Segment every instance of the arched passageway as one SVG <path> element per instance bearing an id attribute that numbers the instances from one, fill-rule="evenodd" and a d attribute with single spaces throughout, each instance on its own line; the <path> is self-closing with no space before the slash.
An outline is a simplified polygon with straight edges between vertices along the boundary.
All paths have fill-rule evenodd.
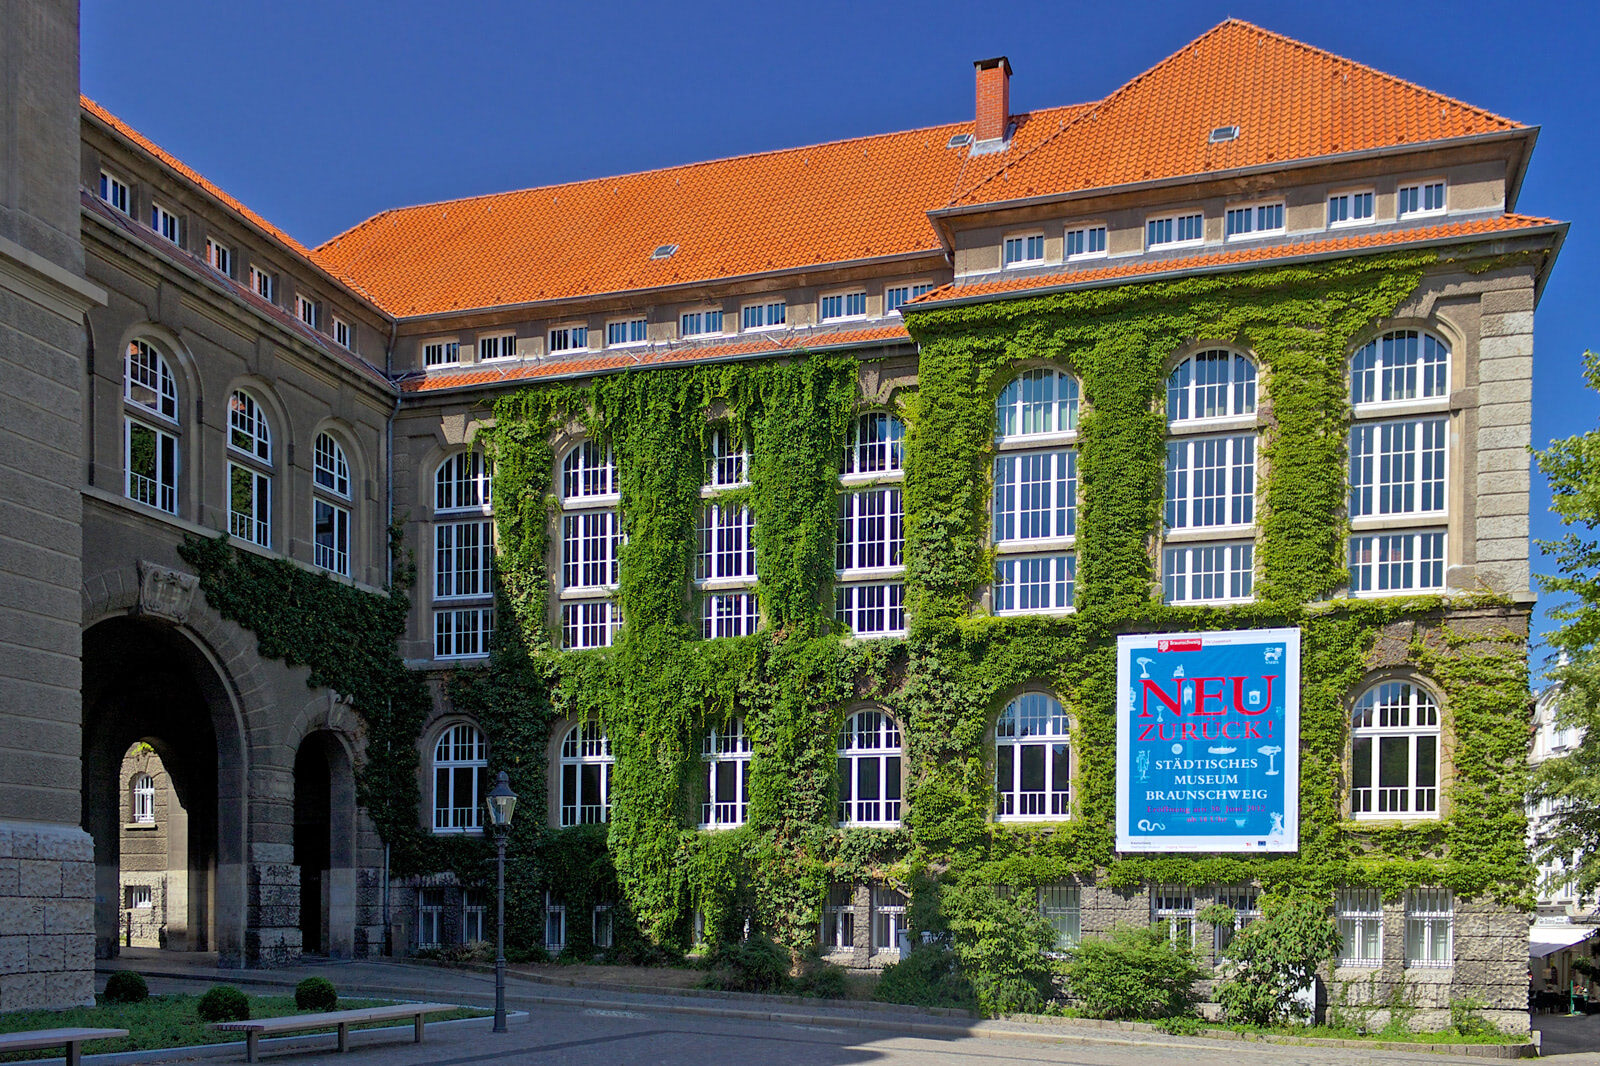
<path id="1" fill-rule="evenodd" d="M 356 889 L 354 865 L 355 823 L 355 794 L 352 763 L 341 737 L 329 730 L 317 730 L 306 736 L 297 750 L 294 765 L 294 861 L 300 871 L 299 916 L 302 952 L 344 958 L 351 957 L 356 910 Z"/>

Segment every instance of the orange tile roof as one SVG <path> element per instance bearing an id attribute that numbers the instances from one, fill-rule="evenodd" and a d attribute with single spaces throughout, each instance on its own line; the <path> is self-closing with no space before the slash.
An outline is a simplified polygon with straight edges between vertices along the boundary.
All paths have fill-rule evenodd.
<path id="1" fill-rule="evenodd" d="M 853 329 L 796 330 L 708 343 L 661 345 L 648 348 L 608 350 L 583 356 L 548 358 L 535 362 L 508 362 L 504 364 L 477 364 L 450 370 L 437 370 L 405 379 L 401 384 L 403 392 L 414 393 L 509 383 L 531 379 L 592 374 L 643 366 L 728 359 L 744 356 L 774 355 L 910 341 L 909 335 L 903 325 L 896 323 Z"/>
<path id="2" fill-rule="evenodd" d="M 625 292 L 812 266 L 943 250 L 926 212 L 951 200 L 968 164 L 966 150 L 946 147 L 952 135 L 971 132 L 971 121 L 604 178 L 392 210 L 381 213 L 318 247 L 312 255 L 325 269 L 366 291 L 385 310 L 400 317 Z M 1054 129 L 1088 104 L 1038 111 L 1026 121 Z M 679 245 L 672 257 L 652 261 L 652 250 L 667 243 Z"/>
<path id="3" fill-rule="evenodd" d="M 996 155 L 986 175 L 952 198 L 951 206 L 988 204 L 1076 190 L 1093 189 L 1525 128 L 1520 124 L 1240 20 L 1230 18 L 1041 138 L 1019 129 L 1009 151 Z M 1237 140 L 1208 144 L 1211 130 L 1238 125 Z"/>
<path id="4" fill-rule="evenodd" d="M 1500 215 L 1434 225 L 1372 231 L 1214 251 L 1118 263 L 1102 261 L 1096 265 L 1050 273 L 1023 275 L 987 275 L 971 280 L 957 280 L 910 301 L 911 309 L 997 295 L 1011 296 L 1046 290 L 1199 271 L 1271 265 L 1273 261 L 1329 257 L 1422 244 L 1429 244 L 1565 226 L 1555 220 L 1519 215 Z"/>

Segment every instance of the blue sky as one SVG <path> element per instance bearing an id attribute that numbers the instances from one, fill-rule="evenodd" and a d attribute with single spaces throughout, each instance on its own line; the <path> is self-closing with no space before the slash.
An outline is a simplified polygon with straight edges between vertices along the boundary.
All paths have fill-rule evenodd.
<path id="1" fill-rule="evenodd" d="M 1013 64 L 1013 110 L 1098 99 L 1227 16 L 1240 17 L 1542 129 L 1518 210 L 1571 221 L 1572 231 L 1537 315 L 1534 443 L 1595 427 L 1600 398 L 1581 389 L 1580 353 L 1600 344 L 1600 325 L 1583 293 L 1600 265 L 1600 200 L 1591 193 L 1600 169 L 1593 124 L 1600 108 L 1592 62 L 1600 31 L 1600 6 L 1575 3 L 1278 2 L 962 3 L 661 3 L 371 2 L 82 0 L 84 91 L 303 242 L 316 244 L 385 208 L 971 118 L 973 59 L 1005 53 Z M 1558 536 L 1543 487 L 1535 483 L 1534 537 Z"/>

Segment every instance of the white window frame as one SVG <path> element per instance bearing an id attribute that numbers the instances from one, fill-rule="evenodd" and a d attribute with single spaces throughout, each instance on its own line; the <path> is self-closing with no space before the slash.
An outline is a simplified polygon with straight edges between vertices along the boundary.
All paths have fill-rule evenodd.
<path id="1" fill-rule="evenodd" d="M 1224 209 L 1224 233 L 1226 241 L 1240 241 L 1272 236 L 1283 236 L 1286 232 L 1286 205 L 1283 199 L 1270 200 L 1231 205 Z M 1272 220 L 1263 218 L 1263 213 L 1276 210 L 1276 226 L 1263 226 L 1264 222 Z M 1248 228 L 1236 232 L 1230 232 L 1236 217 L 1244 219 Z"/>
<path id="2" fill-rule="evenodd" d="M 496 614 L 492 607 L 445 608 L 441 606 L 433 609 L 434 633 L 434 658 L 438 660 L 485 658 L 490 654 Z"/>
<path id="3" fill-rule="evenodd" d="M 748 818 L 750 769 L 752 760 L 752 749 L 743 718 L 733 717 L 720 729 L 713 727 L 706 731 L 702 744 L 702 758 L 707 774 L 707 800 L 702 805 L 700 829 L 729 828 L 745 824 Z M 719 776 L 731 776 L 732 782 L 719 782 Z"/>
<path id="4" fill-rule="evenodd" d="M 352 510 L 341 501 L 351 500 L 349 466 L 342 444 L 329 433 L 321 432 L 314 440 L 312 530 L 315 566 L 347 577 L 351 575 L 352 536 L 351 532 Z M 325 538 L 322 531 L 325 526 L 329 535 Z"/>
<path id="5" fill-rule="evenodd" d="M 1383 938 L 1383 911 L 1381 894 L 1378 889 L 1345 887 L 1337 893 L 1335 903 L 1335 916 L 1342 943 L 1335 965 L 1344 968 L 1377 968 L 1382 966 Z"/>
<path id="6" fill-rule="evenodd" d="M 272 460 L 271 431 L 263 405 L 249 391 L 237 389 L 230 395 L 228 447 L 230 451 L 247 456 L 252 460 L 270 466 Z"/>
<path id="7" fill-rule="evenodd" d="M 430 798 L 433 813 L 432 833 L 439 834 L 482 832 L 484 827 L 484 800 L 488 790 L 487 741 L 481 730 L 472 723 L 458 722 L 445 727 L 436 738 L 431 757 L 432 783 Z"/>
<path id="8" fill-rule="evenodd" d="M 726 317 L 721 307 L 705 307 L 682 312 L 679 316 L 680 336 L 684 338 L 697 337 L 715 337 L 724 335 Z M 710 319 L 714 316 L 716 320 L 715 328 L 710 328 Z M 690 324 L 694 324 L 697 328 L 691 331 Z"/>
<path id="9" fill-rule="evenodd" d="M 579 352 L 588 351 L 590 347 L 588 326 L 584 323 L 550 328 L 547 333 L 547 352 L 552 355 L 564 352 Z M 515 355 L 515 342 L 513 337 L 512 342 L 512 354 Z M 496 358 L 506 358 L 503 355 Z"/>
<path id="10" fill-rule="evenodd" d="M 591 933 L 593 945 L 599 949 L 611 949 L 614 941 L 614 907 L 610 904 L 595 904 L 592 909 Z"/>
<path id="11" fill-rule="evenodd" d="M 760 627 L 760 611 L 758 595 L 752 591 L 730 591 L 726 592 L 706 592 L 701 599 L 702 639 L 712 639 L 753 635 Z"/>
<path id="12" fill-rule="evenodd" d="M 493 520 L 476 518 L 464 521 L 443 521 L 435 523 L 434 584 L 434 601 L 443 601 L 492 597 Z"/>
<path id="13" fill-rule="evenodd" d="M 731 430 L 725 425 L 712 428 L 707 450 L 706 475 L 702 490 L 702 496 L 717 490 L 743 487 L 750 485 L 750 451 L 744 446 L 734 447 Z"/>
<path id="14" fill-rule="evenodd" d="M 1442 816 L 1442 710 L 1434 695 L 1414 680 L 1394 679 L 1371 684 L 1352 705 L 1351 713 L 1350 800 L 1351 818 L 1356 821 L 1439 820 Z M 1406 781 L 1399 785 L 1383 783 L 1383 741 L 1404 743 Z M 1426 775 L 1418 773 L 1424 763 L 1431 763 Z M 1363 741 L 1366 745 L 1365 767 L 1361 766 Z"/>
<path id="15" fill-rule="evenodd" d="M 443 460 L 435 470 L 433 508 L 436 514 L 458 513 L 487 515 L 492 513 L 492 466 L 480 450 L 457 452 Z"/>
<path id="16" fill-rule="evenodd" d="M 275 280 L 270 271 L 265 270 L 256 264 L 250 263 L 250 287 L 253 292 L 270 303 L 275 303 Z"/>
<path id="17" fill-rule="evenodd" d="M 317 435 L 314 445 L 314 485 L 317 489 L 347 500 L 350 498 L 350 478 L 348 461 L 341 442 L 325 431 Z"/>
<path id="18" fill-rule="evenodd" d="M 1153 923 L 1166 923 L 1169 942 L 1175 946 L 1180 946 L 1181 940 L 1187 939 L 1189 949 L 1193 949 L 1197 942 L 1197 916 L 1194 887 L 1186 885 L 1159 883 L 1151 886 L 1151 910 Z"/>
<path id="19" fill-rule="evenodd" d="M 1259 372 L 1253 358 L 1222 347 L 1194 353 L 1179 361 L 1168 374 L 1166 386 L 1166 417 L 1169 430 L 1182 431 L 1192 426 L 1199 427 L 1231 420 L 1254 419 L 1258 404 Z"/>
<path id="20" fill-rule="evenodd" d="M 153 908 L 153 886 L 146 884 L 130 884 L 125 886 L 124 893 L 124 902 L 126 910 L 147 910 Z"/>
<path id="21" fill-rule="evenodd" d="M 936 286 L 931 282 L 911 282 L 897 285 L 886 286 L 884 292 L 884 312 L 886 316 L 900 314 L 900 308 L 930 291 Z"/>
<path id="22" fill-rule="evenodd" d="M 1023 371 L 1011 380 L 997 395 L 995 403 L 995 440 L 997 444 L 1025 442 L 1032 443 L 1034 438 L 1073 437 L 1077 434 L 1081 404 L 1081 385 L 1074 374 L 1052 367 L 1035 367 Z"/>
<path id="23" fill-rule="evenodd" d="M 1227 949 L 1236 935 L 1252 922 L 1261 918 L 1260 900 L 1261 889 L 1252 883 L 1219 886 L 1216 903 L 1233 911 L 1233 920 L 1213 927 L 1213 950 L 1219 957 Z"/>
<path id="24" fill-rule="evenodd" d="M 462 889 L 462 912 L 461 943 L 466 944 L 486 942 L 488 938 L 488 909 L 486 895 L 482 890 Z"/>
<path id="25" fill-rule="evenodd" d="M 352 350 L 352 329 L 349 323 L 335 314 L 332 318 L 332 330 L 334 339 L 337 344 L 348 350 Z"/>
<path id="26" fill-rule="evenodd" d="M 731 580 L 746 583 L 756 580 L 755 520 L 753 510 L 747 505 L 724 506 L 714 501 L 701 505 L 698 524 L 698 547 L 696 571 L 696 584 Z"/>
<path id="27" fill-rule="evenodd" d="M 544 945 L 547 954 L 558 955 L 565 951 L 567 944 L 566 905 L 554 902 L 551 893 L 547 890 L 545 894 L 545 922 Z"/>
<path id="28" fill-rule="evenodd" d="M 1258 442 L 1255 432 L 1168 437 L 1165 477 L 1164 528 L 1169 532 L 1194 530 L 1223 532 L 1252 529 L 1257 485 Z"/>
<path id="29" fill-rule="evenodd" d="M 1450 428 L 1448 416 L 1442 415 L 1398 420 L 1359 420 L 1351 425 L 1348 442 L 1349 468 L 1349 513 L 1352 519 L 1416 516 L 1440 520 L 1448 515 Z"/>
<path id="30" fill-rule="evenodd" d="M 1067 262 L 1106 258 L 1109 254 L 1109 227 L 1105 223 L 1069 225 L 1063 232 L 1063 259 Z M 1083 251 L 1072 251 L 1073 237 L 1079 237 Z M 1098 249 L 1092 246 L 1098 242 Z"/>
<path id="31" fill-rule="evenodd" d="M 1075 540 L 1078 490 L 1077 452 L 1074 447 L 1038 451 L 1002 452 L 996 455 L 993 464 L 991 507 L 993 544 L 1000 549 L 1015 545 L 1036 551 L 1045 544 L 1070 544 Z"/>
<path id="32" fill-rule="evenodd" d="M 819 940 L 823 951 L 829 953 L 854 951 L 854 887 L 848 884 L 830 884 L 824 902 Z"/>
<path id="33" fill-rule="evenodd" d="M 112 208 L 127 216 L 132 217 L 131 185 L 103 168 L 100 173 L 100 198 Z"/>
<path id="34" fill-rule="evenodd" d="M 559 754 L 559 798 L 560 824 L 563 828 L 583 824 L 602 824 L 609 821 L 611 776 L 615 765 L 609 738 L 597 722 L 587 721 L 573 725 L 562 738 Z"/>
<path id="35" fill-rule="evenodd" d="M 875 954 L 890 953 L 899 954 L 901 938 L 906 929 L 907 896 L 898 890 L 887 886 L 873 885 L 871 891 L 872 927 L 871 949 Z"/>
<path id="36" fill-rule="evenodd" d="M 903 572 L 904 527 L 903 494 L 898 484 L 887 484 L 840 494 L 838 505 L 835 570 L 841 581 L 858 580 L 862 577 Z"/>
<path id="37" fill-rule="evenodd" d="M 1145 226 L 1146 250 L 1192 247 L 1203 245 L 1205 241 L 1205 217 L 1203 211 L 1185 211 L 1160 215 L 1147 218 Z M 1180 234 L 1192 225 L 1198 232 L 1198 236 L 1181 236 Z M 1163 228 L 1172 236 L 1163 239 L 1157 239 Z"/>
<path id="38" fill-rule="evenodd" d="M 1448 534 L 1444 528 L 1414 530 L 1376 530 L 1352 533 L 1347 544 L 1351 595 L 1360 598 L 1444 592 L 1448 567 Z"/>
<path id="39" fill-rule="evenodd" d="M 1065 952 L 1077 947 L 1081 940 L 1081 887 L 1075 884 L 1056 882 L 1037 886 L 1037 897 L 1040 917 L 1056 931 L 1055 951 Z"/>
<path id="40" fill-rule="evenodd" d="M 583 440 L 573 445 L 561 459 L 560 488 L 563 513 L 561 520 L 561 574 L 563 590 L 580 590 L 588 596 L 614 589 L 619 579 L 618 556 L 622 539 L 619 484 L 611 448 L 591 440 Z"/>
<path id="41" fill-rule="evenodd" d="M 837 814 L 839 827 L 866 826 L 892 828 L 900 824 L 904 792 L 903 734 L 894 718 L 885 711 L 868 708 L 855 711 L 845 718 L 838 735 L 837 753 L 839 797 Z M 860 786 L 864 780 L 871 780 L 876 796 L 861 798 Z"/>
<path id="42" fill-rule="evenodd" d="M 182 217 L 158 202 L 151 201 L 151 229 L 159 236 L 177 246 L 182 247 Z"/>
<path id="43" fill-rule="evenodd" d="M 861 320 L 867 318 L 867 291 L 863 289 L 851 289 L 822 294 L 818 301 L 819 322 L 825 323 Z M 828 310 L 829 301 L 839 301 L 839 313 L 829 315 Z M 860 311 L 851 311 L 851 303 L 859 298 Z"/>
<path id="44" fill-rule="evenodd" d="M 610 599 L 596 600 L 590 599 L 565 602 L 561 606 L 563 648 L 570 650 L 584 650 L 611 646 L 622 623 L 620 608 Z"/>
<path id="45" fill-rule="evenodd" d="M 175 515 L 179 512 L 178 488 L 181 456 L 179 437 L 142 419 L 127 416 L 124 420 L 124 493 L 127 498 Z M 148 474 L 135 471 L 133 465 L 134 436 L 137 431 L 152 434 L 155 457 L 155 468 Z"/>
<path id="46" fill-rule="evenodd" d="M 1407 969 L 1447 969 L 1453 967 L 1454 899 L 1451 889 L 1435 888 L 1415 888 L 1406 893 L 1405 964 Z"/>
<path id="47" fill-rule="evenodd" d="M 130 794 L 131 821 L 135 824 L 152 826 L 155 822 L 155 789 L 153 777 L 148 772 L 141 772 L 135 774 L 131 781 Z"/>
<path id="48" fill-rule="evenodd" d="M 1002 267 L 1006 269 L 1036 266 L 1045 263 L 1045 235 L 1042 229 L 1009 234 L 1002 239 Z M 1013 250 L 1017 251 L 1017 257 L 1012 257 Z M 1037 255 L 1030 254 L 1036 249 Z"/>
<path id="49" fill-rule="evenodd" d="M 907 631 L 903 581 L 840 583 L 835 585 L 835 620 L 857 637 L 868 638 L 904 636 Z"/>
<path id="50" fill-rule="evenodd" d="M 763 300 L 745 304 L 741 307 L 740 324 L 742 332 L 754 332 L 783 329 L 787 328 L 786 317 L 786 299 L 780 298 L 773 300 Z M 756 320 L 755 324 L 751 323 L 752 311 Z"/>
<path id="51" fill-rule="evenodd" d="M 903 475 L 905 448 L 905 424 L 894 415 L 884 411 L 869 411 L 858 415 L 852 424 L 841 465 L 841 477 L 847 484 L 868 480 L 898 478 Z"/>
<path id="52" fill-rule="evenodd" d="M 1396 191 L 1396 218 L 1402 220 L 1412 218 L 1438 216 L 1446 214 L 1448 210 L 1448 180 L 1442 176 L 1401 184 Z M 1408 193 L 1414 193 L 1417 204 L 1415 209 L 1405 210 L 1404 203 Z M 1429 206 L 1427 202 L 1435 188 L 1439 189 L 1437 205 Z"/>
<path id="53" fill-rule="evenodd" d="M 1221 605 L 1252 602 L 1255 576 L 1254 541 L 1218 542 L 1183 542 L 1165 544 L 1162 550 L 1163 603 L 1174 606 Z M 1223 567 L 1222 571 L 1197 569 L 1197 561 L 1202 553 L 1222 552 Z M 1220 582 L 1224 585 L 1221 595 L 1208 595 L 1204 583 L 1209 580 Z M 1205 561 L 1211 561 L 1216 555 L 1208 555 Z"/>
<path id="54" fill-rule="evenodd" d="M 1444 339 L 1426 330 L 1395 328 L 1373 339 L 1352 354 L 1349 361 L 1351 407 L 1357 416 L 1394 407 L 1424 404 L 1434 407 L 1447 407 L 1451 391 L 1452 349 Z"/>
<path id="55" fill-rule="evenodd" d="M 1364 187 L 1332 192 L 1327 196 L 1327 224 L 1330 229 L 1346 228 L 1372 225 L 1375 221 L 1375 209 L 1376 201 L 1375 190 L 1370 187 Z M 1367 210 L 1366 216 L 1359 216 L 1354 213 L 1363 196 Z M 1338 219 L 1334 218 L 1336 201 L 1344 201 L 1338 212 L 1345 217 Z"/>
<path id="56" fill-rule="evenodd" d="M 213 269 L 226 276 L 232 277 L 233 269 L 233 253 L 231 248 L 213 237 L 206 237 L 206 261 Z"/>
<path id="57" fill-rule="evenodd" d="M 1060 702 L 1045 692 L 1026 692 L 1007 703 L 995 722 L 995 820 L 1001 822 L 1039 822 L 1071 820 L 1074 772 L 1070 720 Z M 1025 765 L 1037 751 L 1040 789 L 1024 789 Z M 1057 759 L 1066 761 L 1064 769 L 1056 765 Z"/>
<path id="58" fill-rule="evenodd" d="M 230 535 L 265 548 L 271 548 L 271 518 L 272 474 L 246 463 L 231 460 L 227 463 L 229 528 Z M 241 502 L 247 505 L 245 509 L 238 507 Z"/>
<path id="59" fill-rule="evenodd" d="M 179 424 L 179 399 L 175 376 L 165 355 L 153 344 L 140 338 L 129 342 L 124 359 L 124 398 L 127 403 L 139 409 L 141 415 L 149 415 L 175 425 Z"/>
<path id="60" fill-rule="evenodd" d="M 991 593 L 993 612 L 1001 616 L 1034 614 L 1069 613 L 1075 609 L 1076 559 L 1073 551 L 1039 554 L 1001 554 L 996 557 L 994 580 Z"/>
<path id="61" fill-rule="evenodd" d="M 302 323 L 315 330 L 320 328 L 320 303 L 301 293 L 296 293 L 295 300 L 295 310 L 296 316 Z"/>
<path id="62" fill-rule="evenodd" d="M 492 334 L 480 335 L 476 339 L 477 362 L 485 362 L 509 359 L 516 357 L 516 333 L 497 332 Z"/>
<path id="63" fill-rule="evenodd" d="M 442 946 L 443 932 L 444 890 L 440 888 L 418 888 L 418 911 L 417 944 L 418 949 L 436 949 Z"/>
<path id="64" fill-rule="evenodd" d="M 459 365 L 460 361 L 460 345 L 458 340 L 441 339 L 423 342 L 422 351 L 424 369 L 439 366 Z"/>
<path id="65" fill-rule="evenodd" d="M 606 324 L 606 347 L 610 348 L 642 345 L 648 343 L 648 317 L 632 317 L 630 318 L 608 320 Z M 612 340 L 613 330 L 620 326 L 624 340 Z"/>

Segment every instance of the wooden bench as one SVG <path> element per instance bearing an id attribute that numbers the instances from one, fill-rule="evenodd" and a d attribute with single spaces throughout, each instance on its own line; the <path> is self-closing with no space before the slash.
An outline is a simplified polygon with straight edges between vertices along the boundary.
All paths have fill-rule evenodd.
<path id="1" fill-rule="evenodd" d="M 247 1062 L 258 1062 L 259 1040 L 263 1035 L 274 1036 L 330 1027 L 336 1028 L 339 1052 L 349 1051 L 349 1034 L 351 1025 L 413 1018 L 415 1043 L 423 1042 L 425 1015 L 459 1009 L 454 1005 L 431 1003 L 415 1003 L 289 1016 L 265 1019 L 213 1023 L 210 1028 L 219 1031 L 243 1031 L 246 1035 Z"/>
<path id="2" fill-rule="evenodd" d="M 129 1033 L 126 1029 L 75 1028 L 28 1031 L 0 1034 L 0 1052 L 23 1051 L 65 1047 L 67 1066 L 80 1066 L 82 1055 L 82 1043 L 92 1040 L 127 1037 Z"/>

